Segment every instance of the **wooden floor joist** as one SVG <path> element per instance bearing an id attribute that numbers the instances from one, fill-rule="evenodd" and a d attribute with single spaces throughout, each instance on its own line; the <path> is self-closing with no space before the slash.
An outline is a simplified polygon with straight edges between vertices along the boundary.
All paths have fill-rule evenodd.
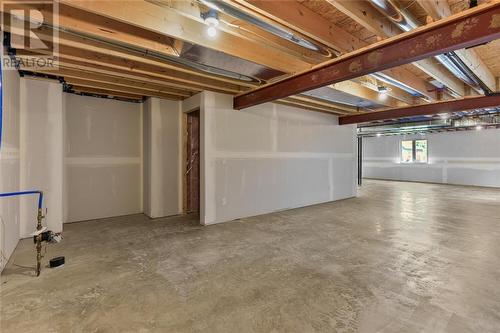
<path id="1" fill-rule="evenodd" d="M 79 86 L 73 86 L 72 91 L 79 93 L 86 93 L 104 96 L 113 97 L 118 97 L 128 99 L 135 101 L 140 101 L 145 97 L 137 94 L 133 94 L 114 91 L 103 89 L 89 87 Z"/>
<path id="2" fill-rule="evenodd" d="M 496 95 L 487 96 L 471 97 L 462 99 L 431 103 L 400 108 L 396 108 L 342 117 L 338 120 L 340 125 L 345 125 L 349 124 L 362 123 L 379 120 L 393 119 L 420 116 L 471 110 L 500 106 L 500 94 L 494 94 Z"/>
<path id="3" fill-rule="evenodd" d="M 234 100 L 234 109 L 240 109 L 286 97 L 330 84 L 347 80 L 364 75 L 416 61 L 454 50 L 474 46 L 500 38 L 500 25 L 498 17 L 500 17 L 500 2 L 494 2 L 490 4 L 474 8 L 449 18 L 438 21 L 418 29 L 387 39 L 355 52 L 350 53 L 309 70 L 285 79 L 253 90 L 237 96 Z"/>
<path id="4" fill-rule="evenodd" d="M 77 78 L 68 78 L 64 80 L 69 84 L 74 86 L 95 88 L 125 93 L 138 94 L 142 96 L 155 97 L 171 100 L 179 100 L 183 99 L 183 96 L 176 95 L 162 92 L 159 92 L 131 87 L 125 87 L 127 86 L 113 84 L 94 81 Z"/>

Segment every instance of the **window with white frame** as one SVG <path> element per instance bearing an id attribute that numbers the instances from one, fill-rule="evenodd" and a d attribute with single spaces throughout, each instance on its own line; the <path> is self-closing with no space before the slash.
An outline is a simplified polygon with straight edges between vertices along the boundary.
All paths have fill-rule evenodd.
<path id="1" fill-rule="evenodd" d="M 417 139 L 415 140 L 402 140 L 401 142 L 400 155 L 402 163 L 427 163 L 428 157 L 428 144 L 426 139 Z"/>

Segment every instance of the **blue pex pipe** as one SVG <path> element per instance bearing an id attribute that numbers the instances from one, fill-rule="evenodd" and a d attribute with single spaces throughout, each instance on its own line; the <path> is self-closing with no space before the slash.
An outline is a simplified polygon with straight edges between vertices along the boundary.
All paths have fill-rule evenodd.
<path id="1" fill-rule="evenodd" d="M 41 191 L 34 190 L 32 191 L 28 191 L 14 192 L 0 193 L 0 197 L 6 197 L 17 196 L 26 195 L 37 194 L 39 195 L 38 202 L 38 209 L 42 209 L 43 203 L 43 192 Z"/>

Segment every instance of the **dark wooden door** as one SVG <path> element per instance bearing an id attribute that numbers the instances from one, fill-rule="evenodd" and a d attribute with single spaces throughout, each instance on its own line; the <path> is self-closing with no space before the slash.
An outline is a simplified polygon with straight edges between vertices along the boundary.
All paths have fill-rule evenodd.
<path id="1" fill-rule="evenodd" d="M 187 198 L 186 207 L 187 213 L 199 212 L 200 194 L 200 122 L 199 111 L 194 111 L 187 114 L 187 147 L 186 162 Z"/>

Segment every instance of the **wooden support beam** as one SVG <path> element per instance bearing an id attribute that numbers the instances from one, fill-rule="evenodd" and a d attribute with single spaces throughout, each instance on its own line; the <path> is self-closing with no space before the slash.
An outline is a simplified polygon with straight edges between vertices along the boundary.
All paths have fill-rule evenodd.
<path id="1" fill-rule="evenodd" d="M 97 73 L 108 76 L 116 76 L 127 79 L 134 80 L 138 82 L 144 82 L 167 86 L 176 89 L 200 91 L 204 90 L 208 90 L 222 93 L 233 94 L 238 90 L 232 90 L 230 87 L 218 88 L 209 87 L 202 84 L 186 83 L 162 75 L 157 73 L 142 73 L 126 68 L 118 68 L 101 64 L 89 63 L 84 60 L 76 60 L 63 57 L 59 57 L 55 62 L 56 67 L 62 70 L 67 69 L 82 71 L 89 73 Z M 18 53 L 15 58 L 29 60 L 36 56 L 32 53 L 22 55 Z M 34 69 L 28 68 L 23 68 L 26 70 L 31 71 Z"/>
<path id="2" fill-rule="evenodd" d="M 493 91 L 495 90 L 495 79 L 492 73 L 479 57 L 473 49 L 464 49 L 455 51 L 457 55 L 475 74 L 487 87 Z M 453 14 L 447 0 L 435 0 L 431 1 L 427 0 L 417 0 L 417 3 L 435 20 L 439 20 L 450 16 Z"/>
<path id="3" fill-rule="evenodd" d="M 198 91 L 192 90 L 185 90 L 158 84 L 131 79 L 110 75 L 100 73 L 68 68 L 61 67 L 57 70 L 37 70 L 36 72 L 55 75 L 65 78 L 83 79 L 91 81 L 119 85 L 131 88 L 137 88 L 143 90 L 148 90 L 159 93 L 165 93 L 185 97 L 191 96 Z M 29 68 L 21 67 L 21 69 L 30 70 Z"/>
<path id="4" fill-rule="evenodd" d="M 384 18 L 382 14 L 367 2 L 369 1 L 351 0 L 346 1 L 342 0 L 325 0 L 330 4 L 368 30 L 374 34 L 383 37 L 391 37 L 401 33 L 401 30 L 391 23 L 389 19 Z"/>
<path id="5" fill-rule="evenodd" d="M 445 67 L 440 64 L 433 58 L 427 58 L 413 63 L 414 66 L 418 68 L 431 77 L 437 80 L 457 94 L 461 96 L 465 96 L 464 82 L 454 76 L 449 75 L 449 73 Z"/>
<path id="6" fill-rule="evenodd" d="M 293 97 L 288 97 L 275 102 L 282 104 L 296 107 L 308 110 L 328 113 L 332 113 L 338 115 L 349 114 L 348 112 L 318 104 L 307 100 L 296 99 Z"/>
<path id="7" fill-rule="evenodd" d="M 236 18 L 227 14 L 223 10 L 218 12 L 218 16 L 221 23 L 218 27 L 219 30 L 240 38 L 252 40 L 261 44 L 270 46 L 310 64 L 316 64 L 332 58 L 331 54 L 323 54 L 314 50 L 307 49 L 271 33 L 250 22 Z M 204 24 L 204 20 L 202 17 L 204 7 L 193 1 L 189 1 L 153 0 L 154 3 L 158 5 L 174 11 L 187 18 Z M 234 3 L 229 4 L 234 7 Z"/>
<path id="8" fill-rule="evenodd" d="M 183 82 L 176 79 L 165 76 L 158 73 L 150 73 L 134 71 L 134 69 L 113 67 L 105 64 L 98 64 L 61 57 L 58 63 L 61 69 L 73 69 L 85 71 L 92 73 L 98 72 L 105 75 L 113 76 L 117 76 L 128 79 L 134 80 L 138 82 L 147 82 L 185 90 L 192 90 L 199 91 L 206 90 L 224 93 L 233 94 L 239 90 L 235 89 L 244 89 L 225 85 L 223 87 L 217 88 L 199 83 Z"/>
<path id="9" fill-rule="evenodd" d="M 191 68 L 180 63 L 175 63 L 177 57 L 173 58 L 171 57 L 164 60 L 149 56 L 147 50 L 141 51 L 130 50 L 116 45 L 64 32 L 59 32 L 55 41 L 53 41 L 53 30 L 50 28 L 42 27 L 37 30 L 37 37 L 43 40 L 49 46 L 54 42 L 58 44 L 57 49 L 60 55 L 78 57 L 84 56 L 88 60 L 96 60 L 100 62 L 107 60 L 132 68 L 153 68 L 150 66 L 161 67 L 162 72 L 173 78 L 194 82 L 210 82 L 222 81 L 218 85 L 222 85 L 226 82 L 230 84 L 251 87 L 256 86 L 257 82 L 247 82 L 220 75 L 216 75 Z"/>
<path id="10" fill-rule="evenodd" d="M 234 100 L 234 109 L 240 109 L 296 94 L 323 86 L 343 81 L 389 68 L 409 63 L 461 48 L 471 47 L 500 38 L 500 25 L 498 18 L 500 14 L 500 1 L 486 6 L 480 6 L 449 18 L 435 22 L 426 26 L 379 42 L 358 51 L 353 52 L 301 73 L 277 82 L 269 84 L 237 96 Z"/>
<path id="11" fill-rule="evenodd" d="M 173 81 L 176 81 L 187 86 L 201 85 L 206 86 L 208 91 L 211 88 L 222 90 L 229 90 L 235 92 L 246 90 L 243 87 L 237 84 L 223 81 L 210 77 L 203 76 L 192 73 L 187 73 L 166 67 L 164 63 L 158 62 L 154 64 L 146 61 L 132 60 L 113 54 L 108 54 L 102 50 L 99 52 L 63 45 L 59 45 L 59 53 L 55 55 L 59 58 L 70 59 L 90 65 L 101 65 L 121 70 L 128 70 L 134 72 L 167 78 Z M 21 56 L 26 55 L 33 56 L 33 52 L 18 49 L 17 54 Z M 41 49 L 40 53 L 45 52 Z"/>
<path id="12" fill-rule="evenodd" d="M 155 34 L 135 26 L 123 22 L 117 21 L 72 7 L 59 2 L 57 20 L 53 21 L 52 8 L 52 4 L 37 3 L 36 9 L 40 11 L 44 18 L 45 23 L 63 28 L 64 30 L 94 36 L 112 41 L 117 41 L 151 50 L 166 55 L 178 55 L 172 46 L 173 39 L 163 34 Z M 16 8 L 31 9 L 28 1 L 24 6 L 20 3 L 16 4 Z"/>
<path id="13" fill-rule="evenodd" d="M 417 2 L 427 13 L 430 16 L 435 20 L 438 20 L 445 17 L 451 16 L 451 11 L 447 0 L 417 0 Z"/>
<path id="14" fill-rule="evenodd" d="M 186 17 L 173 10 L 159 6 L 151 2 L 127 0 L 119 1 L 104 1 L 60 0 L 67 5 L 74 7 L 115 20 L 133 25 L 154 32 L 223 52 L 227 54 L 258 63 L 287 73 L 300 71 L 311 67 L 311 65 L 295 57 L 252 40 L 240 38 L 220 30 L 217 38 L 207 38 L 205 24 Z"/>
<path id="15" fill-rule="evenodd" d="M 392 37 L 400 34 L 402 30 L 391 22 L 391 21 L 378 11 L 367 1 L 363 1 L 355 0 L 351 1 L 333 0 L 326 0 L 342 12 L 373 33 L 382 38 Z M 424 72 L 445 85 L 451 84 L 450 88 L 463 97 L 463 89 L 457 89 L 457 85 L 462 86 L 461 81 L 446 70 L 435 71 L 436 66 L 432 66 L 430 62 L 422 62 L 415 64 L 419 69 L 424 70 Z"/>
<path id="16" fill-rule="evenodd" d="M 338 103 L 330 102 L 325 101 L 325 100 L 303 95 L 293 95 L 282 100 L 292 101 L 295 103 L 300 104 L 314 106 L 318 108 L 322 108 L 329 111 L 329 112 L 333 112 L 339 114 L 351 114 L 356 112 L 356 108 L 345 105 L 342 105 Z"/>
<path id="17" fill-rule="evenodd" d="M 270 23 L 275 24 L 273 21 L 277 22 L 284 26 L 288 26 L 299 32 L 332 48 L 339 53 L 350 52 L 365 46 L 367 43 L 355 37 L 318 14 L 296 1 L 279 1 L 257 0 L 235 0 L 228 2 L 232 5 L 238 4 L 240 9 L 244 10 L 248 8 L 252 11 L 270 19 Z"/>
<path id="18" fill-rule="evenodd" d="M 267 19 L 270 23 L 274 24 L 278 23 L 292 30 L 297 31 L 336 50 L 340 53 L 345 53 L 353 51 L 369 45 L 366 41 L 360 39 L 337 26 L 319 14 L 313 11 L 296 1 L 240 0 L 232 0 L 229 4 L 238 6 L 239 9 L 253 15 L 260 14 L 262 19 Z M 433 89 L 424 79 L 418 77 L 405 68 L 394 68 L 383 71 L 390 77 L 414 89 L 431 100 L 436 100 L 436 95 L 434 91 L 429 91 Z"/>
<path id="19" fill-rule="evenodd" d="M 344 125 L 349 124 L 362 123 L 379 120 L 393 119 L 417 116 L 430 115 L 441 113 L 446 113 L 471 110 L 486 108 L 491 107 L 495 107 L 500 105 L 500 94 L 495 95 L 474 97 L 470 97 L 462 99 L 445 101 L 406 107 L 366 113 L 355 115 L 344 116 L 339 119 L 339 124 Z"/>
<path id="20" fill-rule="evenodd" d="M 89 93 L 104 96 L 112 96 L 124 98 L 132 100 L 139 101 L 143 99 L 145 97 L 140 95 L 120 92 L 103 89 L 89 87 L 81 86 L 74 86 L 72 87 L 73 91 L 78 92 Z"/>
<path id="21" fill-rule="evenodd" d="M 379 105 L 389 107 L 398 107 L 403 106 L 408 104 L 403 102 L 402 102 L 387 94 L 383 94 L 366 87 L 359 83 L 354 81 L 345 81 L 331 84 L 329 87 L 334 89 L 351 95 L 357 97 L 367 100 Z"/>
<path id="22" fill-rule="evenodd" d="M 143 96 L 154 97 L 171 100 L 180 100 L 184 97 L 177 95 L 171 94 L 142 89 L 107 83 L 88 80 L 84 79 L 76 78 L 69 78 L 65 80 L 68 84 L 76 86 L 83 87 L 88 87 L 113 91 L 117 92 L 134 94 Z"/>

